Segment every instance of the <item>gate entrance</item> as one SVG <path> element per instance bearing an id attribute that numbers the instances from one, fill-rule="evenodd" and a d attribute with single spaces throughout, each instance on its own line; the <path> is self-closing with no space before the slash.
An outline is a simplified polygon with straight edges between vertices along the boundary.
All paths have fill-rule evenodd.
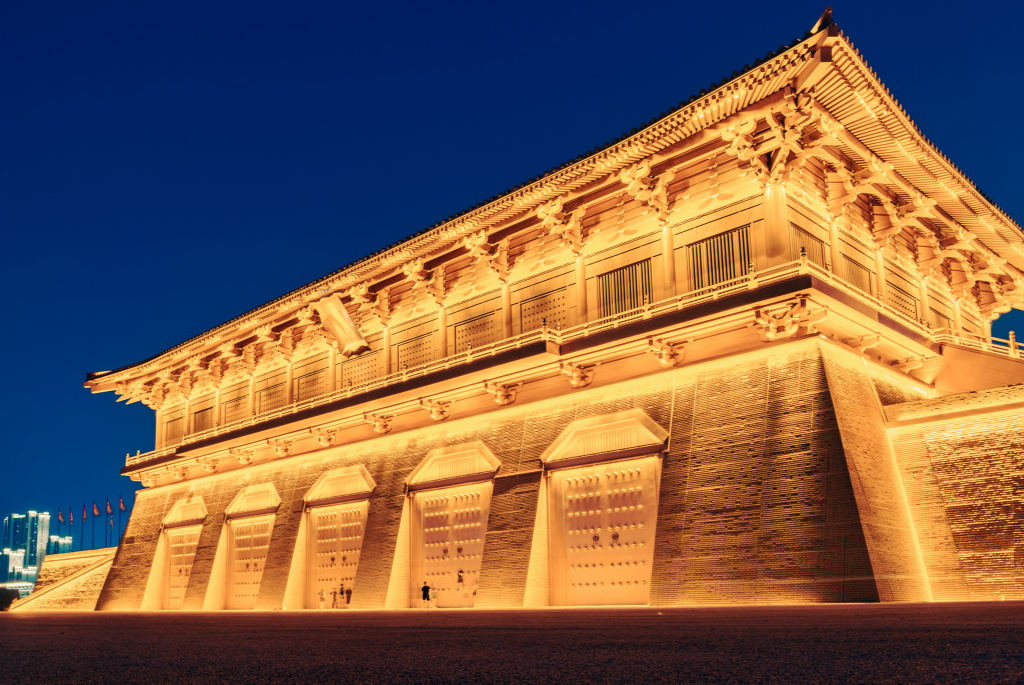
<path id="1" fill-rule="evenodd" d="M 197 525 L 165 529 L 164 534 L 166 538 L 168 565 L 166 591 L 163 604 L 164 608 L 171 610 L 177 610 L 182 608 L 187 587 L 202 526 Z"/>
<path id="2" fill-rule="evenodd" d="M 439 607 L 470 607 L 474 605 L 479 578 L 493 482 L 489 480 L 485 482 L 414 492 L 412 504 L 416 523 L 413 544 L 412 580 L 417 589 L 415 595 L 417 599 L 421 596 L 418 589 L 424 581 L 436 592 L 435 605 Z"/>
<path id="3" fill-rule="evenodd" d="M 306 606 L 312 608 L 345 608 L 350 603 L 355 582 L 369 505 L 367 500 L 344 504 L 312 507 L 309 511 L 310 551 Z"/>
<path id="4" fill-rule="evenodd" d="M 273 514 L 229 520 L 229 527 L 231 550 L 231 560 L 227 608 L 232 609 L 251 609 L 255 606 L 266 562 L 274 519 Z"/>
<path id="5" fill-rule="evenodd" d="M 551 602 L 558 605 L 648 604 L 657 510 L 660 461 L 656 455 L 559 469 L 549 474 L 549 525 L 552 533 L 549 557 L 551 577 Z"/>

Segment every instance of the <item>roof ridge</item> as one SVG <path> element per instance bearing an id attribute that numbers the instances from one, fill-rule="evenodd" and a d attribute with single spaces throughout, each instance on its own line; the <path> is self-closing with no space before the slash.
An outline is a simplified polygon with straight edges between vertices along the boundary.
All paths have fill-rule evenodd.
<path id="1" fill-rule="evenodd" d="M 233 323 L 277 302 L 284 300 L 301 291 L 340 274 L 362 263 L 387 252 L 427 233 L 539 181 L 552 174 L 566 169 L 622 142 L 660 121 L 676 113 L 723 86 L 779 56 L 818 33 L 810 30 L 800 36 L 748 64 L 706 87 L 692 94 L 669 109 L 651 118 L 633 129 L 529 179 L 451 215 L 390 244 L 292 289 L 277 297 L 236 315 L 212 328 L 207 329 L 143 360 L 111 370 L 87 373 L 86 380 L 92 380 L 143 364 L 174 351 L 207 332 Z M 820 30 L 827 30 L 827 25 Z"/>

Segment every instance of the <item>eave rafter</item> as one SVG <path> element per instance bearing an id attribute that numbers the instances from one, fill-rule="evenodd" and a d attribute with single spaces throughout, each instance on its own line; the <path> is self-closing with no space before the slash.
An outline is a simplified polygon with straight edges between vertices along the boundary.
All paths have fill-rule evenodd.
<path id="1" fill-rule="evenodd" d="M 600 188 L 614 187 L 641 203 L 664 224 L 673 202 L 667 190 L 674 172 L 656 168 L 686 141 L 702 133 L 718 135 L 732 154 L 764 183 L 784 183 L 792 170 L 816 158 L 830 170 L 830 204 L 834 215 L 860 195 L 872 195 L 878 221 L 873 224 L 875 240 L 882 248 L 903 232 L 918 245 L 918 269 L 924 274 L 954 274 L 954 289 L 974 298 L 988 317 L 1024 302 L 1024 244 L 1019 227 L 982 196 L 966 177 L 925 139 L 834 24 L 625 139 L 392 248 L 325 277 L 143 363 L 94 377 L 85 384 L 95 392 L 114 390 L 124 398 L 157 407 L 174 396 L 229 377 L 251 375 L 268 354 L 280 359 L 337 344 L 343 333 L 360 339 L 363 322 L 386 325 L 394 307 L 389 294 L 393 284 L 408 281 L 440 303 L 445 291 L 445 264 L 425 265 L 444 254 L 473 254 L 500 279 L 508 279 L 508 236 L 490 237 L 515 225 L 536 226 L 537 221 L 572 245 L 586 208 L 578 200 Z M 867 146 L 860 141 L 868 126 L 884 120 L 892 144 Z M 923 158 L 938 171 L 922 181 L 915 158 Z M 326 301 L 338 321 L 324 325 Z"/>

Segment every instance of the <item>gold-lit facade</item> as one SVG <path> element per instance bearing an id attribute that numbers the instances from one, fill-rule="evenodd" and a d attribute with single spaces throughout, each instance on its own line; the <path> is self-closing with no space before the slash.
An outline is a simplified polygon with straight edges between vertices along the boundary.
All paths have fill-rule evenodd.
<path id="1" fill-rule="evenodd" d="M 136 365 L 89 376 L 87 388 L 151 406 L 156 416 L 155 450 L 128 456 L 123 473 L 144 486 L 95 602 L 97 610 L 341 609 L 453 608 L 1024 599 L 1024 503 L 1019 487 L 1024 461 L 1024 346 L 990 336 L 992 319 L 1024 304 L 1024 233 L 926 140 L 836 25 L 819 25 L 808 37 L 620 141 Z"/>

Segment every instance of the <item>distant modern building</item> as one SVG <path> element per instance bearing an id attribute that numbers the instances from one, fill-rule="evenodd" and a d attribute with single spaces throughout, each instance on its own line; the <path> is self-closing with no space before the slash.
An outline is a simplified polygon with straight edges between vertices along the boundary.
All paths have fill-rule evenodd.
<path id="1" fill-rule="evenodd" d="M 20 549 L 14 550 L 9 547 L 4 547 L 0 553 L 0 582 L 21 581 L 24 567 L 25 549 Z"/>
<path id="2" fill-rule="evenodd" d="M 3 529 L 2 548 L 20 552 L 24 553 L 18 568 L 24 569 L 18 573 L 27 573 L 29 569 L 37 569 L 46 555 L 49 536 L 50 514 L 46 512 L 39 512 L 31 510 L 25 514 L 13 513 L 3 518 Z M 36 578 L 32 573 L 31 580 Z"/>
<path id="3" fill-rule="evenodd" d="M 72 536 L 61 536 L 51 535 L 47 545 L 46 554 L 61 554 L 71 552 L 72 548 L 73 540 Z"/>
<path id="4" fill-rule="evenodd" d="M 73 581 L 65 592 L 55 564 L 52 587 L 22 609 L 184 610 L 420 607 L 424 583 L 436 591 L 437 606 L 466 608 L 1023 599 L 1024 347 L 991 336 L 992 319 L 1024 304 L 1024 233 L 922 134 L 828 14 L 808 34 L 613 143 L 147 359 L 88 377 L 86 387 L 154 409 L 156 449 L 129 456 L 121 472 L 143 485 L 119 548 L 61 558 Z M 395 203 L 430 160 L 396 160 Z"/>

